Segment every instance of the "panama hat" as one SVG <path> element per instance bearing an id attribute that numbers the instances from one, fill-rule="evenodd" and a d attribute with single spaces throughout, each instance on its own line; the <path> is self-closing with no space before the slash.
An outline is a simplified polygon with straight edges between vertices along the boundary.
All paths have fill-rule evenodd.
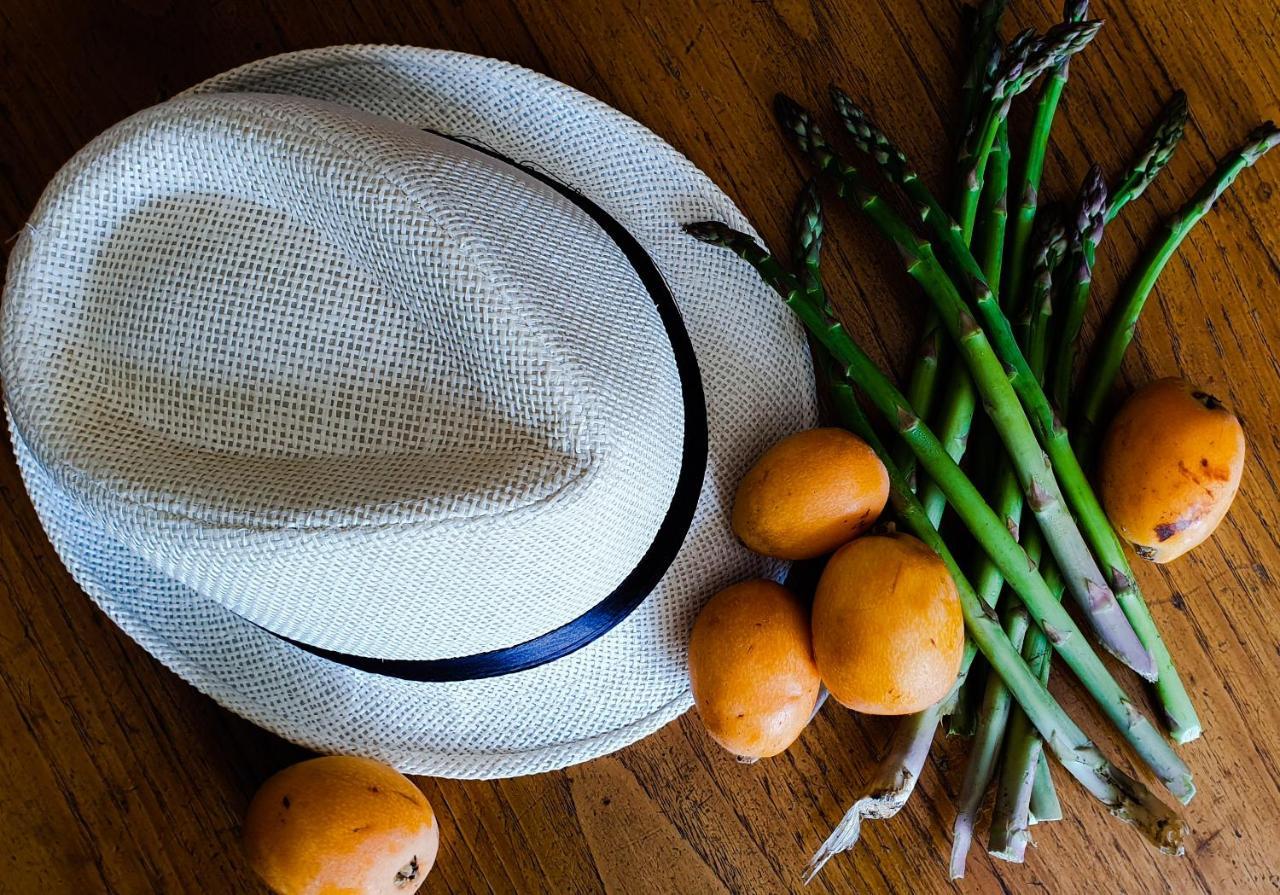
<path id="1" fill-rule="evenodd" d="M 28 490 L 53 545 L 79 584 L 121 628 L 167 666 L 229 709 L 308 748 L 376 757 L 410 773 L 493 778 L 553 769 L 610 752 L 651 733 L 690 705 L 684 648 L 696 608 L 718 588 L 747 576 L 780 576 L 782 565 L 750 554 L 731 535 L 727 513 L 735 482 L 765 446 L 815 420 L 814 384 L 803 337 L 783 304 L 724 254 L 685 237 L 679 224 L 712 217 L 748 226 L 731 202 L 681 154 L 626 116 L 561 84 L 515 66 L 462 54 L 397 47 L 351 46 L 288 54 L 238 68 L 116 125 L 76 155 L 52 181 L 14 249 L 5 281 L 0 357 L 12 443 Z"/>

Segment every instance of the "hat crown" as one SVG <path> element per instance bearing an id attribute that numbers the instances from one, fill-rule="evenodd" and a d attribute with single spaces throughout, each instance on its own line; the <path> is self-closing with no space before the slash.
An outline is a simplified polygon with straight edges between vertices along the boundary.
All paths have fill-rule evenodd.
<path id="1" fill-rule="evenodd" d="M 549 632 L 591 608 L 634 567 L 669 509 L 682 462 L 684 415 L 678 371 L 654 303 L 617 244 L 571 200 L 531 175 L 470 146 L 343 107 L 294 97 L 240 94 L 186 97 L 134 116 L 91 144 L 56 180 L 10 265 L 2 361 L 13 422 L 40 462 L 108 528 L 158 568 L 264 627 L 316 647 L 384 658 L 444 658 L 506 647 Z M 61 268 L 57 289 L 48 289 L 50 266 Z"/>

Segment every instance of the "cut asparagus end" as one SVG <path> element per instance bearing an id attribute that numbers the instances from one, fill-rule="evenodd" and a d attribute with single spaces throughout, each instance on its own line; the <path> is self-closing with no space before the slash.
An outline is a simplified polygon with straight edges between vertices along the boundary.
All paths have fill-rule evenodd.
<path id="1" fill-rule="evenodd" d="M 1028 808 L 1028 820 L 1031 825 L 1061 820 L 1063 816 L 1061 805 L 1053 783 L 1047 755 L 1040 751 L 1036 766 L 1035 777 L 1031 790 Z"/>
<path id="2" fill-rule="evenodd" d="M 1116 801 L 1107 806 L 1113 815 L 1139 828 L 1153 845 L 1166 855 L 1181 856 L 1186 852 L 1184 842 L 1189 827 L 1178 815 L 1157 799 L 1150 791 L 1113 766 L 1107 769 L 1107 776 L 1117 795 Z"/>
<path id="3" fill-rule="evenodd" d="M 964 878 L 966 861 L 973 837 L 973 816 L 964 816 L 963 822 L 959 815 L 953 831 L 953 840 L 949 868 L 949 877 L 952 881 Z"/>
<path id="4" fill-rule="evenodd" d="M 905 719 L 896 729 L 888 751 L 881 761 L 873 778 L 810 860 L 805 871 L 805 883 L 811 881 L 832 857 L 855 846 L 859 838 L 863 821 L 891 818 L 898 813 L 910 798 L 926 761 L 939 720 L 940 704 Z M 965 663 L 957 683 L 962 679 L 968 667 Z M 966 652 L 966 658 L 972 660 L 972 649 Z"/>
<path id="5" fill-rule="evenodd" d="M 1011 831 L 1000 840 L 1000 845 L 996 846 L 993 832 L 993 846 L 987 851 L 991 856 L 1003 861 L 1011 863 L 1023 863 L 1025 858 L 1025 851 L 1028 845 L 1032 844 L 1031 836 L 1026 828 Z"/>

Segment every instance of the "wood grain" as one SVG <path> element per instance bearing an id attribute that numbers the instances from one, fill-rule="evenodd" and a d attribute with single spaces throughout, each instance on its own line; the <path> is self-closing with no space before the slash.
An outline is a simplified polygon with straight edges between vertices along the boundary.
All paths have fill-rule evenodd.
<path id="1" fill-rule="evenodd" d="M 534 68 L 613 104 L 669 139 L 725 188 L 771 242 L 782 243 L 800 169 L 774 131 L 767 102 L 778 88 L 816 102 L 832 78 L 863 99 L 941 188 L 949 171 L 959 59 L 959 11 L 954 0 L 739 3 L 430 0 L 411 3 L 222 0 L 3 0 L 0 4 L 0 239 L 16 234 L 52 173 L 81 145 L 118 119 L 230 66 L 280 51 L 345 42 L 405 42 L 496 56 Z M 1258 892 L 1280 889 L 1280 621 L 1273 578 L 1280 561 L 1280 433 L 1273 422 L 1280 410 L 1280 290 L 1280 158 L 1243 177 L 1168 268 L 1124 369 L 1128 384 L 1179 371 L 1218 394 L 1243 415 L 1251 452 L 1241 496 L 1216 538 L 1171 568 L 1141 567 L 1140 578 L 1207 725 L 1206 736 L 1184 750 L 1201 791 L 1186 813 L 1194 831 L 1186 859 L 1163 858 L 1099 810 L 1059 771 L 1067 820 L 1035 830 L 1038 845 L 1023 866 L 997 865 L 978 851 L 962 891 L 1083 893 Z M 258 782 L 303 753 L 221 710 L 158 665 L 90 606 L 51 552 L 7 452 L 0 468 L 0 893 L 257 893 L 236 846 L 239 817 Z M 443 823 L 443 852 L 423 892 L 783 892 L 799 890 L 799 870 L 867 776 L 891 729 L 889 722 L 828 708 L 785 756 L 746 768 L 716 749 L 690 716 L 617 755 L 559 773 L 485 784 L 421 780 Z M 1280 115 L 1279 10 L 1273 2 L 1114 0 L 1093 4 L 1108 26 L 1073 71 L 1047 171 L 1047 192 L 1066 195 L 1094 159 L 1116 173 L 1168 94 L 1179 85 L 1190 95 L 1194 125 L 1167 172 L 1110 232 L 1100 254 L 1096 293 L 1107 300 L 1155 227 L 1259 119 Z M 891 822 L 871 825 L 857 851 L 834 861 L 810 892 L 948 892 L 944 858 L 966 743 L 941 741 L 908 809 Z M 836 212 L 830 250 L 831 284 L 847 323 L 891 368 L 905 370 L 920 311 L 920 297 L 864 223 Z M 1132 760 L 1063 674 L 1053 689 L 1112 755 Z M 1056 12 L 1045 0 L 1015 0 L 1009 26 L 1047 25 Z"/>

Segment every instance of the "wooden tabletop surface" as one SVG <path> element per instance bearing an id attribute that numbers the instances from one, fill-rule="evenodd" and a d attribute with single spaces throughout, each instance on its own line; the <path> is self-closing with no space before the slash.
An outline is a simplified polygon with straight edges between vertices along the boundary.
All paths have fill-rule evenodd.
<path id="1" fill-rule="evenodd" d="M 771 242 L 782 243 L 800 170 L 770 121 L 769 99 L 780 88 L 815 103 L 833 78 L 866 102 L 940 188 L 950 175 L 960 55 L 959 10 L 954 0 L 600 3 L 595 0 L 421 0 L 406 2 L 287 0 L 1 0 L 0 5 L 0 233 L 5 251 L 52 174 L 74 151 L 110 124 L 207 76 L 255 58 L 293 49 L 354 42 L 406 43 L 495 56 L 536 69 L 616 106 L 668 139 L 723 187 Z M 1139 577 L 1206 724 L 1205 737 L 1184 748 L 1200 792 L 1185 812 L 1193 832 L 1183 859 L 1160 856 L 1056 771 L 1068 819 L 1037 828 L 1025 866 L 997 864 L 976 848 L 961 890 L 1053 893 L 1258 892 L 1280 889 L 1280 619 L 1272 576 L 1280 570 L 1279 440 L 1280 250 L 1280 156 L 1247 173 L 1183 247 L 1161 282 L 1123 371 L 1128 385 L 1179 372 L 1224 398 L 1244 419 L 1251 452 L 1240 497 L 1214 540 L 1167 568 L 1142 565 Z M 7 450 L 0 470 L 0 893 L 260 893 L 237 851 L 238 827 L 247 801 L 262 779 L 305 753 L 225 712 L 175 677 L 119 632 L 79 591 L 48 546 Z M 498 782 L 420 781 L 442 820 L 442 855 L 423 892 L 779 892 L 799 890 L 801 869 L 875 765 L 892 723 L 828 707 L 786 755 L 747 768 L 714 747 L 692 715 L 618 754 L 558 773 Z M 1280 115 L 1280 12 L 1273 2 L 1113 0 L 1093 4 L 1107 25 L 1072 73 L 1048 165 L 1047 192 L 1064 195 L 1094 160 L 1117 173 L 1166 97 L 1178 86 L 1188 92 L 1194 122 L 1168 170 L 1108 234 L 1100 255 L 1097 292 L 1105 303 L 1153 230 L 1259 120 Z M 910 806 L 893 821 L 869 825 L 857 850 L 832 862 L 810 892 L 923 892 L 948 891 L 945 856 L 967 742 L 940 740 Z M 848 214 L 834 214 L 829 253 L 838 305 L 854 332 L 900 374 L 922 312 L 920 296 L 876 234 Z M 1133 762 L 1062 674 L 1053 689 L 1113 757 Z M 1047 0 L 1014 0 L 1008 28 L 1048 25 L 1057 12 Z M 1026 130 L 1026 109 L 1015 111 L 1015 140 Z"/>

